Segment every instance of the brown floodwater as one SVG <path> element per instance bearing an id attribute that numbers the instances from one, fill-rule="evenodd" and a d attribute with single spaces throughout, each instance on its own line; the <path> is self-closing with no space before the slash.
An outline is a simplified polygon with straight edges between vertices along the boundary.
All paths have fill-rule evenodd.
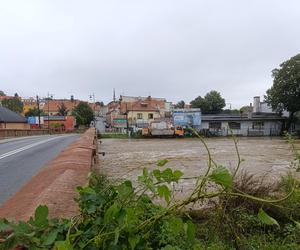
<path id="1" fill-rule="evenodd" d="M 143 167 L 154 169 L 158 160 L 165 159 L 169 160 L 166 166 L 174 170 L 177 169 L 183 172 L 185 178 L 195 177 L 201 175 L 206 170 L 207 166 L 208 155 L 202 143 L 197 139 L 190 139 L 102 139 L 102 144 L 100 144 L 100 151 L 104 151 L 106 155 L 100 157 L 100 171 L 110 177 L 119 178 L 127 178 L 135 181 L 138 175 L 141 175 Z M 290 163 L 292 159 L 292 154 L 287 143 L 283 139 L 277 138 L 239 138 L 238 147 L 241 156 L 244 160 L 240 169 L 256 175 L 258 177 L 265 176 L 269 181 L 274 182 L 281 175 L 290 170 Z M 214 160 L 219 164 L 232 169 L 236 167 L 238 161 L 233 141 L 231 138 L 208 138 L 206 141 Z M 188 179 L 180 182 L 180 184 L 176 187 L 179 192 L 185 193 L 192 189 L 195 183 L 195 179 Z"/>

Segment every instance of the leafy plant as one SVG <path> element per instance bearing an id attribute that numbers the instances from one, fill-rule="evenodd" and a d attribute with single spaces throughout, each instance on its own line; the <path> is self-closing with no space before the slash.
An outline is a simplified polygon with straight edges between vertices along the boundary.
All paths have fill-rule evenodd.
<path id="1" fill-rule="evenodd" d="M 206 172 L 198 177 L 193 191 L 183 201 L 174 199 L 174 190 L 173 186 L 178 184 L 183 177 L 182 171 L 170 169 L 167 159 L 157 161 L 157 168 L 150 170 L 145 168 L 135 184 L 128 180 L 118 181 L 110 181 L 105 177 L 93 172 L 89 178 L 89 186 L 76 188 L 79 194 L 77 201 L 81 213 L 73 218 L 62 220 L 56 219 L 48 220 L 48 208 L 42 205 L 37 208 L 33 217 L 26 222 L 12 222 L 5 219 L 0 220 L 0 234 L 2 238 L 0 242 L 0 249 L 8 249 L 18 246 L 22 246 L 31 249 L 160 249 L 231 249 L 249 246 L 246 240 L 254 235 L 266 225 L 272 230 L 272 235 L 277 235 L 278 231 L 287 226 L 279 227 L 280 222 L 265 212 L 262 207 L 276 215 L 272 209 L 289 200 L 300 187 L 294 182 L 288 182 L 289 186 L 282 194 L 282 198 L 272 197 L 258 197 L 239 189 L 235 183 L 242 160 L 237 147 L 237 139 L 233 138 L 238 160 L 237 166 L 231 173 L 226 167 L 219 164 L 213 159 L 208 146 L 201 136 L 195 133 L 207 151 L 208 161 Z M 187 206 L 199 202 L 205 204 L 212 200 L 216 201 L 216 206 L 205 222 L 196 222 L 187 212 Z M 239 198 L 249 200 L 259 204 L 260 208 L 257 212 L 238 206 L 229 208 L 231 198 Z M 282 213 L 292 226 L 288 231 L 291 239 L 298 239 L 294 229 L 299 226 L 297 216 Z M 220 244 L 221 239 L 225 239 L 225 244 Z M 212 231 L 216 234 L 212 237 Z M 260 240 L 257 245 L 261 246 Z M 298 196 L 294 199 L 300 200 Z"/>

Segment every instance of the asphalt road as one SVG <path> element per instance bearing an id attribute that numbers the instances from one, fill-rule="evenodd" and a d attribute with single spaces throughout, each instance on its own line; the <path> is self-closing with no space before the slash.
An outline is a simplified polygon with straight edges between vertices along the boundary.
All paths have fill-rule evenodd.
<path id="1" fill-rule="evenodd" d="M 70 135 L 56 135 L 28 137 L 4 140 L 0 140 L 0 205 L 18 190 L 22 186 L 36 174 L 38 170 L 42 168 L 45 164 L 54 158 L 66 147 L 72 142 L 80 136 L 76 134 Z"/>

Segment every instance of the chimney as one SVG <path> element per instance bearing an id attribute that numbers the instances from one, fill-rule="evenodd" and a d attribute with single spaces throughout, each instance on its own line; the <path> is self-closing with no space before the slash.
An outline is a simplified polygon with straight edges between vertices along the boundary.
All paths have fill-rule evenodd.
<path id="1" fill-rule="evenodd" d="M 253 106 L 253 112 L 255 113 L 259 113 L 260 111 L 260 96 L 256 96 L 254 97 Z"/>

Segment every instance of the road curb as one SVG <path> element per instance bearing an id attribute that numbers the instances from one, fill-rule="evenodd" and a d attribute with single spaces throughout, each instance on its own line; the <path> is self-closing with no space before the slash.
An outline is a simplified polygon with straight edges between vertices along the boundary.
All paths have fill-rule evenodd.
<path id="1" fill-rule="evenodd" d="M 97 161 L 97 141 L 95 129 L 92 128 L 88 130 L 78 139 L 61 152 L 56 158 L 51 161 L 16 193 L 3 204 L 0 208 L 0 218 L 12 219 L 17 221 L 22 220 L 27 220 L 34 214 L 35 208 L 39 205 L 47 205 L 49 209 L 49 217 L 70 218 L 78 213 L 78 207 L 74 200 L 77 195 L 76 190 L 76 186 L 85 185 L 87 181 L 87 176 Z"/>

